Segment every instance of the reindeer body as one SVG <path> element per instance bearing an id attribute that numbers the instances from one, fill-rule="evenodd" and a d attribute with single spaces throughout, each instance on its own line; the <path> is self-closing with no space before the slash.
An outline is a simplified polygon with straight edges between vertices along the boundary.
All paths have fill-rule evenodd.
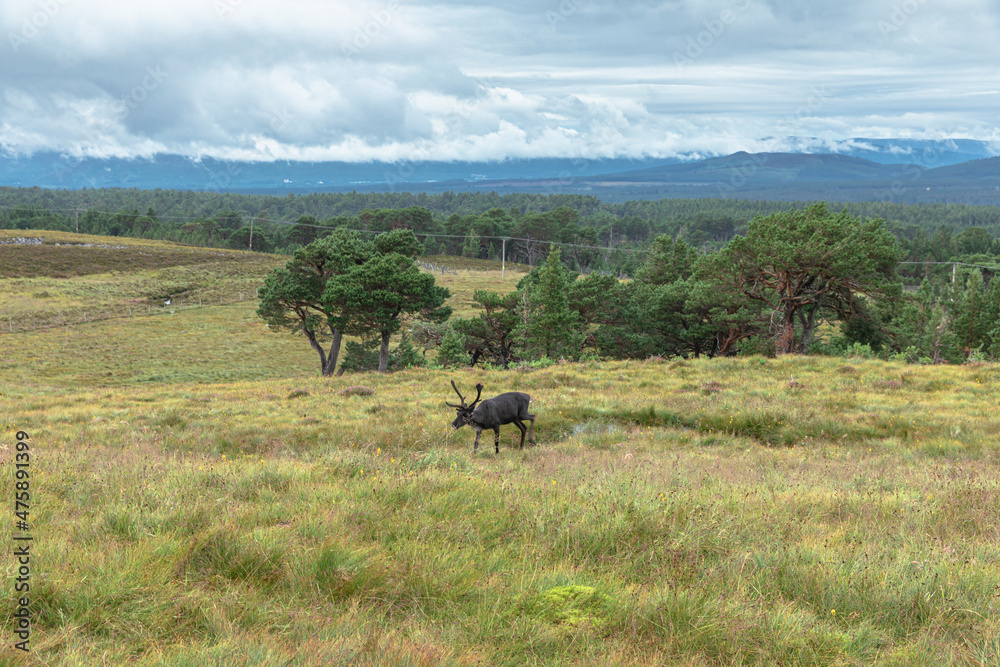
<path id="1" fill-rule="evenodd" d="M 522 433 L 519 448 L 523 449 L 526 434 L 530 443 L 534 444 L 533 431 L 535 415 L 528 412 L 531 397 L 524 392 L 508 392 L 480 402 L 479 398 L 483 385 L 477 384 L 477 399 L 470 405 L 466 406 L 464 397 L 460 394 L 452 381 L 452 385 L 462 400 L 462 405 L 446 404 L 457 409 L 458 414 L 452 425 L 456 430 L 468 424 L 476 431 L 474 454 L 477 453 L 482 430 L 491 429 L 495 432 L 495 452 L 499 454 L 499 426 L 514 423 Z M 531 421 L 530 431 L 525 425 L 524 421 Z"/>

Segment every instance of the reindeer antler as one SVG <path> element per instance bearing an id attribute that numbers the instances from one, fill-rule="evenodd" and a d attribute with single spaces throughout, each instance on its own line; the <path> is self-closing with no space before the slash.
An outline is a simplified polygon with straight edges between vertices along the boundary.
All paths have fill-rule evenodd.
<path id="1" fill-rule="evenodd" d="M 476 387 L 477 391 L 477 397 L 469 407 L 470 409 L 476 405 L 479 402 L 481 393 L 484 387 L 483 383 L 477 383 Z"/>
<path id="2" fill-rule="evenodd" d="M 446 402 L 449 407 L 458 408 L 466 408 L 466 402 L 464 398 L 457 388 L 454 381 L 452 379 L 451 384 L 454 390 L 459 397 L 461 401 L 461 405 L 457 405 Z M 477 400 L 478 402 L 478 395 Z"/>

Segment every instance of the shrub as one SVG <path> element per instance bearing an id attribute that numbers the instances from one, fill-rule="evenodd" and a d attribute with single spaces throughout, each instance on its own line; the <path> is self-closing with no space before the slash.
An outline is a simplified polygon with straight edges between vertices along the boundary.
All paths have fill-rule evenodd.
<path id="1" fill-rule="evenodd" d="M 344 355 L 340 363 L 340 372 L 361 372 L 378 370 L 380 340 L 376 339 L 370 339 L 359 342 L 352 341 L 346 342 Z M 389 350 L 388 368 L 390 372 L 409 368 L 426 366 L 426 361 L 419 351 L 413 346 L 409 336 L 404 333 L 398 346 Z"/>
<path id="2" fill-rule="evenodd" d="M 443 338 L 437 356 L 437 363 L 446 368 L 460 367 L 468 365 L 470 360 L 470 356 L 465 348 L 466 344 L 466 336 L 453 328 L 449 328 Z"/>
<path id="3" fill-rule="evenodd" d="M 776 344 L 772 338 L 756 335 L 743 341 L 739 345 L 739 356 L 751 356 L 755 355 L 773 358 L 776 356 Z"/>

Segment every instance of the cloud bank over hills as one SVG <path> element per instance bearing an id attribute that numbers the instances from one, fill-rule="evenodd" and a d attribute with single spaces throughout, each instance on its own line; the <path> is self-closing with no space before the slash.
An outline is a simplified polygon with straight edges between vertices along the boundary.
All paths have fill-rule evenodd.
<path id="1" fill-rule="evenodd" d="M 496 161 L 520 159 L 692 158 L 748 152 L 849 152 L 855 137 L 920 140 L 977 139 L 1000 149 L 1000 6 L 992 0 L 959 0 L 945 4 L 919 0 L 850 0 L 832 4 L 801 0 L 530 1 L 517 0 L 479 5 L 444 1 L 256 2 L 249 0 L 179 0 L 169 3 L 72 2 L 68 0 L 11 0 L 0 7 L 0 49 L 5 50 L 0 99 L 0 147 L 8 156 L 50 152 L 77 157 L 149 157 L 160 154 L 248 161 Z"/>

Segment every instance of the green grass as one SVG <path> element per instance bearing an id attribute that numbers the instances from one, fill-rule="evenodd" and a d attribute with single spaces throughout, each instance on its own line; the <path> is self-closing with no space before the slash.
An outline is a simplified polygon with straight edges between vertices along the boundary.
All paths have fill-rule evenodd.
<path id="1" fill-rule="evenodd" d="M 0 229 L 0 238 L 26 236 L 44 239 L 41 245 L 0 244 L 0 275 L 4 288 L 0 294 L 0 323 L 6 332 L 30 332 L 38 329 L 105 319 L 144 315 L 153 312 L 165 312 L 164 301 L 170 296 L 174 311 L 250 299 L 271 269 L 284 264 L 286 257 L 228 250 L 182 247 L 158 241 L 101 237 L 44 231 L 30 233 Z"/>
<path id="2" fill-rule="evenodd" d="M 1000 416 L 997 366 L 908 366 L 877 361 L 803 357 L 561 364 L 537 371 L 407 371 L 319 378 L 313 353 L 301 339 L 266 331 L 247 303 L 0 337 L 0 387 L 6 462 L 19 429 L 32 435 L 33 632 L 31 657 L 3 648 L 2 664 L 275 665 L 992 665 L 1000 663 L 1000 482 Z M 518 389 L 532 394 L 538 445 L 517 450 L 518 430 L 503 426 L 500 453 L 471 456 L 473 432 L 450 430 L 450 379 L 465 387 L 483 381 L 486 395 Z M 14 559 L 0 557 L 8 580 L 0 604 L 3 636 L 13 637 Z M 489 277 L 460 273 L 453 284 L 460 299 Z M 7 473 L 0 492 L 10 502 L 14 479 Z M 363 384 L 373 393 L 344 390 Z"/>

